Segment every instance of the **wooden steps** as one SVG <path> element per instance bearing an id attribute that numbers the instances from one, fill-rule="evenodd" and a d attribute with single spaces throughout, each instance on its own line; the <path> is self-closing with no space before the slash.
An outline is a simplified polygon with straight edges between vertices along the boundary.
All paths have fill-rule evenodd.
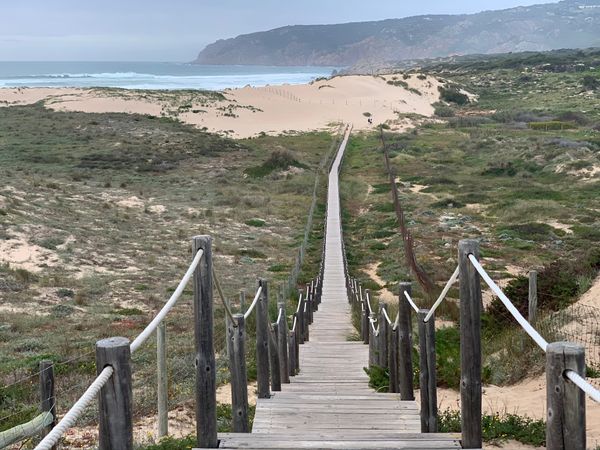
<path id="1" fill-rule="evenodd" d="M 310 341 L 300 346 L 300 373 L 291 379 L 291 384 L 282 384 L 282 392 L 274 392 L 270 399 L 258 399 L 252 434 L 229 433 L 220 435 L 220 448 L 235 449 L 448 449 L 461 449 L 457 434 L 421 434 L 419 413 L 416 401 L 400 401 L 400 394 L 378 393 L 368 386 L 368 377 L 363 368 L 368 365 L 368 347 L 361 342 L 351 342 L 347 339 L 352 335 L 351 314 L 346 292 L 341 242 L 337 169 L 348 137 L 347 134 L 329 177 L 327 232 L 322 300 L 310 329 Z"/>

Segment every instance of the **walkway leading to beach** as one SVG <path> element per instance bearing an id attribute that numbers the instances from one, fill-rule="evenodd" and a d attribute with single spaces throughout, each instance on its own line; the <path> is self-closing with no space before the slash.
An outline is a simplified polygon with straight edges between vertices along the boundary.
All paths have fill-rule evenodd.
<path id="1" fill-rule="evenodd" d="M 338 170 L 349 135 L 348 131 L 332 167 L 329 177 L 327 228 L 322 300 L 311 327 L 310 341 L 303 344 L 301 353 L 301 373 L 292 378 L 291 384 L 284 384 L 281 392 L 273 392 L 271 399 L 258 399 L 252 434 L 231 433 L 220 435 L 220 448 L 283 449 L 318 448 L 337 449 L 451 449 L 461 448 L 456 435 L 436 433 L 421 434 L 419 412 L 416 401 L 400 401 L 400 394 L 376 392 L 368 386 L 368 377 L 363 369 L 368 363 L 368 346 L 349 339 L 353 332 L 351 321 L 351 308 L 347 298 L 342 243 L 338 181 Z"/>

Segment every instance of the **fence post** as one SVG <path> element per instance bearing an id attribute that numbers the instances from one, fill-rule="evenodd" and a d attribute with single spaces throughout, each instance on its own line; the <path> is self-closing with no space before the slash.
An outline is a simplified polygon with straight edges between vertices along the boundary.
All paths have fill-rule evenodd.
<path id="1" fill-rule="evenodd" d="M 289 362 L 288 367 L 289 371 L 288 376 L 295 376 L 297 371 L 296 366 L 296 359 L 297 361 L 296 354 L 297 349 L 296 342 L 296 334 L 297 336 L 295 329 L 294 331 L 290 330 L 288 335 L 289 343 Z M 294 318 L 296 315 L 294 312 Z"/>
<path id="2" fill-rule="evenodd" d="M 362 286 L 359 285 L 360 296 L 363 307 L 363 312 L 364 342 L 365 344 L 369 344 L 370 340 L 370 313 L 367 301 L 367 297 L 369 294 L 369 290 L 367 289 L 363 291 Z"/>
<path id="3" fill-rule="evenodd" d="M 278 342 L 280 365 L 281 381 L 286 384 L 290 383 L 290 378 L 288 340 L 288 327 L 286 311 L 286 305 L 284 301 L 278 302 L 278 310 L 282 309 L 282 317 L 281 321 L 278 325 L 278 332 L 277 336 Z"/>
<path id="4" fill-rule="evenodd" d="M 304 328 L 304 341 L 307 342 L 310 340 L 310 323 L 309 314 L 310 306 L 307 298 L 305 296 L 305 299 L 303 305 L 303 312 L 304 316 L 303 320 Z"/>
<path id="5" fill-rule="evenodd" d="M 529 271 L 529 280 L 528 303 L 528 320 L 532 325 L 536 323 L 535 322 L 537 317 L 537 300 L 538 302 L 537 293 L 537 271 Z"/>
<path id="6" fill-rule="evenodd" d="M 424 320 L 430 310 L 425 309 L 421 309 L 417 315 L 418 320 L 420 359 L 420 374 L 419 379 L 420 383 L 421 409 L 421 433 L 433 433 L 437 432 L 437 414 L 436 365 L 435 342 L 435 320 L 433 315 L 427 323 Z"/>
<path id="7" fill-rule="evenodd" d="M 270 360 L 271 382 L 271 387 L 272 391 L 281 391 L 281 369 L 278 344 L 278 331 L 279 327 L 277 323 L 273 323 L 272 328 L 269 332 L 269 354 Z"/>
<path id="8" fill-rule="evenodd" d="M 370 367 L 378 365 L 378 353 L 377 344 L 378 338 L 374 329 L 374 323 L 376 316 L 375 312 L 371 312 L 368 317 L 369 347 L 369 365 Z"/>
<path id="9" fill-rule="evenodd" d="M 256 351 L 257 373 L 257 384 L 258 398 L 270 398 L 270 388 L 269 333 L 268 325 L 269 321 L 268 314 L 268 284 L 266 280 L 260 278 L 259 285 L 262 289 L 256 308 Z"/>
<path id="10" fill-rule="evenodd" d="M 390 393 L 399 393 L 398 366 L 398 348 L 399 342 L 397 329 L 391 328 L 390 334 L 389 349 L 388 359 L 389 377 L 389 386 L 388 388 Z"/>
<path id="11" fill-rule="evenodd" d="M 411 316 L 411 308 L 407 301 L 404 292 L 411 294 L 411 282 L 401 282 L 399 285 L 399 310 L 398 328 L 398 352 L 399 368 L 398 372 L 399 388 L 402 400 L 414 400 L 413 377 Z"/>
<path id="12" fill-rule="evenodd" d="M 384 314 L 384 309 L 387 314 L 387 306 L 385 303 L 381 302 L 379 306 L 379 341 L 378 345 L 379 355 L 379 365 L 384 368 L 389 368 L 388 361 L 388 352 L 390 331 L 390 326 L 388 323 Z"/>
<path id="13" fill-rule="evenodd" d="M 56 409 L 55 386 L 53 361 L 47 360 L 42 360 L 39 364 L 39 368 L 40 374 L 39 378 L 40 388 L 41 410 L 44 412 L 50 412 L 53 418 L 52 422 L 46 427 L 42 431 L 43 436 L 46 436 L 56 424 Z M 55 450 L 59 447 L 55 445 L 51 448 Z"/>
<path id="14" fill-rule="evenodd" d="M 482 405 L 481 360 L 481 314 L 482 302 L 480 280 L 479 274 L 469 260 L 469 255 L 473 254 L 479 260 L 479 243 L 475 240 L 460 240 L 458 247 L 460 295 L 460 337 L 461 381 L 460 385 L 461 397 L 461 414 L 462 444 L 463 448 L 482 448 L 482 427 L 481 423 Z"/>
<path id="15" fill-rule="evenodd" d="M 159 325 L 157 331 L 157 392 L 158 426 L 158 437 L 160 438 L 168 435 L 168 386 L 167 373 L 166 350 L 166 326 L 163 320 Z"/>
<path id="16" fill-rule="evenodd" d="M 546 353 L 547 408 L 546 441 L 547 450 L 586 450 L 586 419 L 585 394 L 565 376 L 565 370 L 571 370 L 585 378 L 585 350 L 583 346 L 567 342 L 556 342 L 548 345 Z"/>
<path id="17" fill-rule="evenodd" d="M 113 337 L 97 341 L 96 346 L 96 370 L 99 375 L 106 366 L 111 366 L 114 370 L 113 374 L 100 391 L 99 398 L 99 450 L 106 450 L 120 449 L 127 450 L 133 449 L 132 381 L 130 343 L 129 339 L 122 337 Z"/>
<path id="18" fill-rule="evenodd" d="M 235 314 L 232 321 L 228 319 L 227 334 L 227 345 L 229 349 L 229 364 L 231 379 L 232 413 L 233 432 L 242 433 L 249 433 L 248 413 L 247 374 L 245 358 L 245 320 L 243 314 Z"/>
<path id="19" fill-rule="evenodd" d="M 244 289 L 241 289 L 239 293 L 240 309 L 240 311 L 246 311 L 245 304 L 246 293 Z"/>

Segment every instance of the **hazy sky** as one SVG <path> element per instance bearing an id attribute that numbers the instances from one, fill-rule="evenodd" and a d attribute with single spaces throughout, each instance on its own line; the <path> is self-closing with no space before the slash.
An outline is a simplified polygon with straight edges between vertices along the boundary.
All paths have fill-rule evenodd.
<path id="1" fill-rule="evenodd" d="M 44 61 L 98 60 L 109 61 L 191 61 L 206 44 L 217 39 L 294 24 L 315 24 L 373 20 L 403 17 L 422 14 L 451 14 L 476 12 L 486 9 L 499 9 L 517 6 L 553 2 L 544 0 L 454 0 L 429 0 L 413 1 L 391 0 L 18 0 L 0 0 L 0 60 L 7 61 L 27 60 Z"/>

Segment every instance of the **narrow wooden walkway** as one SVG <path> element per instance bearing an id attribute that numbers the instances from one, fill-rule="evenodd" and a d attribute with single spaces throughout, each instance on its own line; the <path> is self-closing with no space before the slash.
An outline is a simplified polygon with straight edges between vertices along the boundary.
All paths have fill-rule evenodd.
<path id="1" fill-rule="evenodd" d="M 346 292 L 340 231 L 340 210 L 338 184 L 338 169 L 349 135 L 348 131 L 332 168 L 329 179 L 327 229 L 322 301 L 310 330 L 310 341 L 300 347 L 300 374 L 292 378 L 291 384 L 284 384 L 281 392 L 274 392 L 271 399 L 258 399 L 252 434 L 223 434 L 219 436 L 221 448 L 284 449 L 314 448 L 339 449 L 451 449 L 460 448 L 457 436 L 447 434 L 421 434 L 418 407 L 414 401 L 402 402 L 398 394 L 376 393 L 368 385 L 368 378 L 363 369 L 368 363 L 368 347 L 361 342 L 352 342 L 347 339 L 352 333 L 350 310 Z"/>

